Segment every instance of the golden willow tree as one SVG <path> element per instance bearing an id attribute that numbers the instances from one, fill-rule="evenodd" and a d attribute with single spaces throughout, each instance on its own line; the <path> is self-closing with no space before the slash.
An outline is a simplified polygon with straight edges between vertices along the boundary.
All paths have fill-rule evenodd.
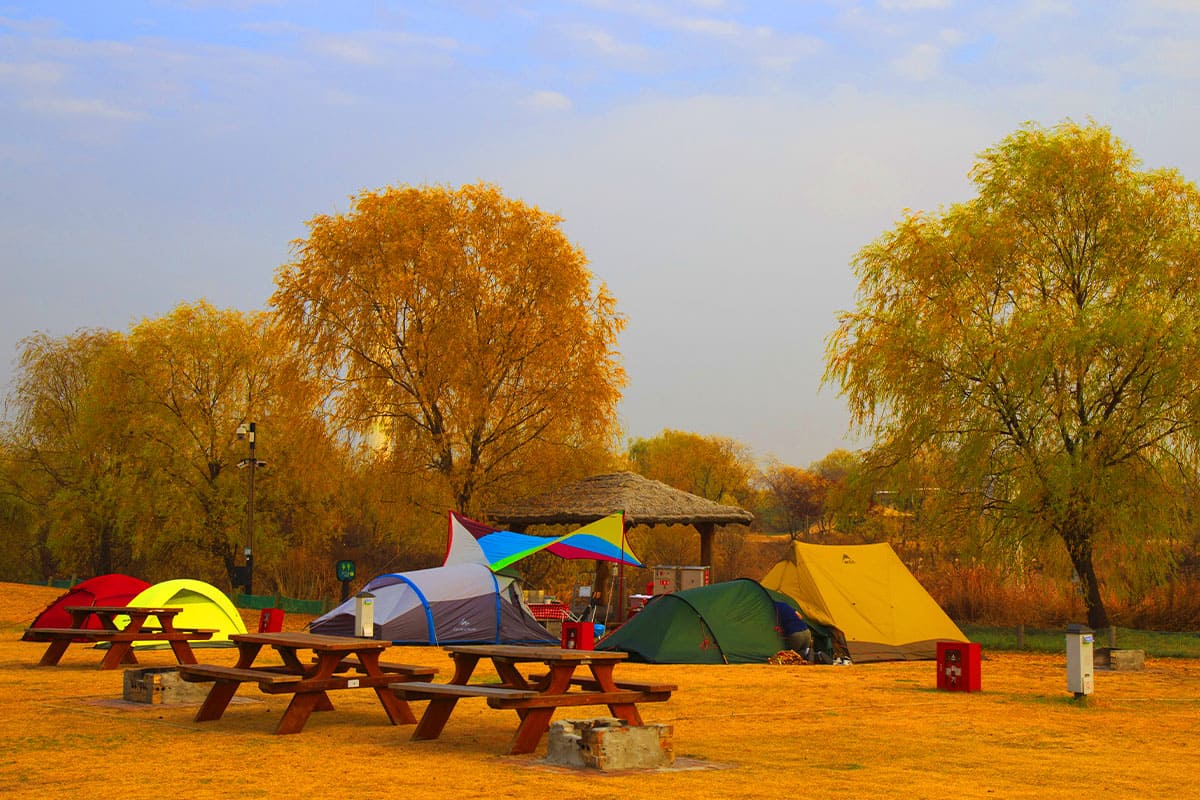
<path id="1" fill-rule="evenodd" d="M 140 321 L 128 334 L 86 330 L 58 339 L 37 335 L 24 339 L 12 405 L 13 421 L 4 429 L 0 490 L 21 500 L 36 534 L 31 549 L 43 577 L 62 573 L 88 575 L 122 570 L 154 580 L 186 574 L 218 582 L 230 576 L 247 543 L 247 475 L 235 467 L 248 453 L 235 434 L 240 423 L 258 421 L 258 457 L 270 461 L 257 484 L 255 567 L 267 585 L 296 591 L 308 562 L 330 563 L 335 543 L 329 531 L 339 530 L 338 495 L 348 473 L 347 458 L 314 410 L 322 404 L 318 386 L 306 381 L 284 345 L 274 340 L 268 314 L 221 310 L 201 302 L 181 305 L 164 317 Z"/>
<path id="2" fill-rule="evenodd" d="M 86 575 L 106 573 L 129 567 L 131 547 L 121 532 L 122 504 L 120 486 L 121 476 L 128 471 L 127 440 L 105 422 L 96 402 L 108 389 L 97 376 L 97 364 L 121 347 L 121 335 L 106 330 L 88 329 L 57 339 L 40 333 L 22 339 L 14 390 L 9 399 L 12 420 L 5 425 L 3 439 L 4 467 L 0 472 L 0 490 L 29 511 L 23 519 L 29 530 L 6 532 L 7 539 L 25 539 L 24 557 L 35 563 L 40 577 L 56 574 L 60 570 Z"/>
<path id="3" fill-rule="evenodd" d="M 318 414 L 321 400 L 318 386 L 302 377 L 286 346 L 276 340 L 269 314 L 216 308 L 204 301 L 181 305 L 165 316 L 140 321 L 124 339 L 123 347 L 104 363 L 102 373 L 108 386 L 105 413 L 111 424 L 126 429 L 130 456 L 137 458 L 138 480 L 129 482 L 125 495 L 137 512 L 126 527 L 139 552 L 188 564 L 196 572 L 211 570 L 214 562 L 221 565 L 219 574 L 230 576 L 249 540 L 246 507 L 248 500 L 247 475 L 236 466 L 248 455 L 247 444 L 236 437 L 239 425 L 253 421 L 258 426 L 257 457 L 269 463 L 256 482 L 255 547 L 256 572 L 278 587 L 289 560 L 312 550 L 308 540 L 318 533 L 325 537 L 336 519 L 325 511 L 338 472 L 339 457 Z"/>
<path id="4" fill-rule="evenodd" d="M 983 153 L 971 174 L 979 196 L 937 214 L 912 213 L 857 255 L 858 301 L 827 342 L 827 379 L 840 383 L 856 423 L 876 436 L 869 462 L 899 480 L 920 473 L 924 492 L 980 521 L 1006 544 L 1060 542 L 1075 571 L 1093 628 L 1109 625 L 1099 573 L 1161 579 L 1172 569 L 1171 539 L 1184 523 L 1195 484 L 1200 411 L 1200 194 L 1174 170 L 1143 171 L 1134 155 L 1104 127 L 1066 123 L 1047 129 L 1030 124 Z M 927 465 L 943 464 L 931 481 Z"/>
<path id="5" fill-rule="evenodd" d="M 365 436 L 385 439 L 392 464 L 441 477 L 446 501 L 468 514 L 497 492 L 520 489 L 577 472 L 611 449 L 616 426 L 615 409 L 625 378 L 614 344 L 624 319 L 615 312 L 615 300 L 602 285 L 595 287 L 583 253 L 560 230 L 560 218 L 506 197 L 493 185 L 479 184 L 455 188 L 394 186 L 354 196 L 350 212 L 310 219 L 308 238 L 296 242 L 296 259 L 278 270 L 272 303 L 281 327 L 322 379 L 329 382 L 342 421 Z"/>

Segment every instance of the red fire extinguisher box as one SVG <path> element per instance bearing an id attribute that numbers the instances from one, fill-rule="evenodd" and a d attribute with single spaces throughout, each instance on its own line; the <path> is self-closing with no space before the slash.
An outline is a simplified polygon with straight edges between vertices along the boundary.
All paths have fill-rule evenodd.
<path id="1" fill-rule="evenodd" d="M 594 650 L 595 622 L 581 622 L 563 621 L 562 626 L 562 648 L 567 649 Z"/>
<path id="2" fill-rule="evenodd" d="M 284 610 L 276 608 L 261 609 L 258 632 L 281 632 L 284 618 Z"/>
<path id="3" fill-rule="evenodd" d="M 981 646 L 977 643 L 940 641 L 936 643 L 937 688 L 942 690 L 972 692 L 981 690 L 980 672 Z"/>

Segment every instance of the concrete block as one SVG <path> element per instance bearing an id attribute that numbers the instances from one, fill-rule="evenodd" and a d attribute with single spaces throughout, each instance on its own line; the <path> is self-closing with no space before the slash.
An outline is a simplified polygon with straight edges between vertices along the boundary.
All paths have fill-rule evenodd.
<path id="1" fill-rule="evenodd" d="M 606 770 L 653 768 L 673 765 L 675 759 L 672 726 L 657 724 L 631 726 L 619 719 L 608 717 L 584 720 L 561 720 L 553 722 L 549 731 L 547 761 L 555 765 Z"/>
<path id="2" fill-rule="evenodd" d="M 176 668 L 169 667 L 127 669 L 124 674 L 123 699 L 127 701 L 151 704 L 175 704 L 200 703 L 204 701 L 211 687 L 211 683 L 189 683 L 181 679 Z"/>
<path id="3" fill-rule="evenodd" d="M 1112 648 L 1098 648 L 1095 652 L 1095 667 L 1116 671 L 1141 671 L 1144 667 L 1144 650 L 1131 650 Z"/>

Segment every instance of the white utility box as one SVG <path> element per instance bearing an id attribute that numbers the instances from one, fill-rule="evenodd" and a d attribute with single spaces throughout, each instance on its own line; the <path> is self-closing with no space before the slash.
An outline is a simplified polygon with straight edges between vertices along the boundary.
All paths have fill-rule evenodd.
<path id="1" fill-rule="evenodd" d="M 373 627 L 373 607 L 374 595 L 367 592 L 360 592 L 355 597 L 355 636 L 362 638 L 374 638 Z"/>
<path id="2" fill-rule="evenodd" d="M 1077 698 L 1091 694 L 1094 689 L 1094 631 L 1085 625 L 1070 623 L 1067 627 L 1066 634 L 1067 681 L 1069 691 L 1073 692 Z"/>

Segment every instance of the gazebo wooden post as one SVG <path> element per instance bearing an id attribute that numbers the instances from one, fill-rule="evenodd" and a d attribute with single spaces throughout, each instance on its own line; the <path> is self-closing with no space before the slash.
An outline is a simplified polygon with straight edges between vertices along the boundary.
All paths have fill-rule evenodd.
<path id="1" fill-rule="evenodd" d="M 625 585 L 624 561 L 618 563 L 618 589 L 617 594 L 619 599 L 617 608 L 618 612 L 617 621 L 618 626 L 624 623 L 627 617 L 627 599 Z M 621 545 L 622 557 L 624 557 L 625 549 L 629 530 L 632 527 L 628 517 L 623 515 L 622 522 L 622 541 Z"/>
<path id="2" fill-rule="evenodd" d="M 713 567 L 712 554 L 712 547 L 715 530 L 715 524 L 710 522 L 697 522 L 694 526 L 698 531 L 700 535 L 700 566 Z"/>

